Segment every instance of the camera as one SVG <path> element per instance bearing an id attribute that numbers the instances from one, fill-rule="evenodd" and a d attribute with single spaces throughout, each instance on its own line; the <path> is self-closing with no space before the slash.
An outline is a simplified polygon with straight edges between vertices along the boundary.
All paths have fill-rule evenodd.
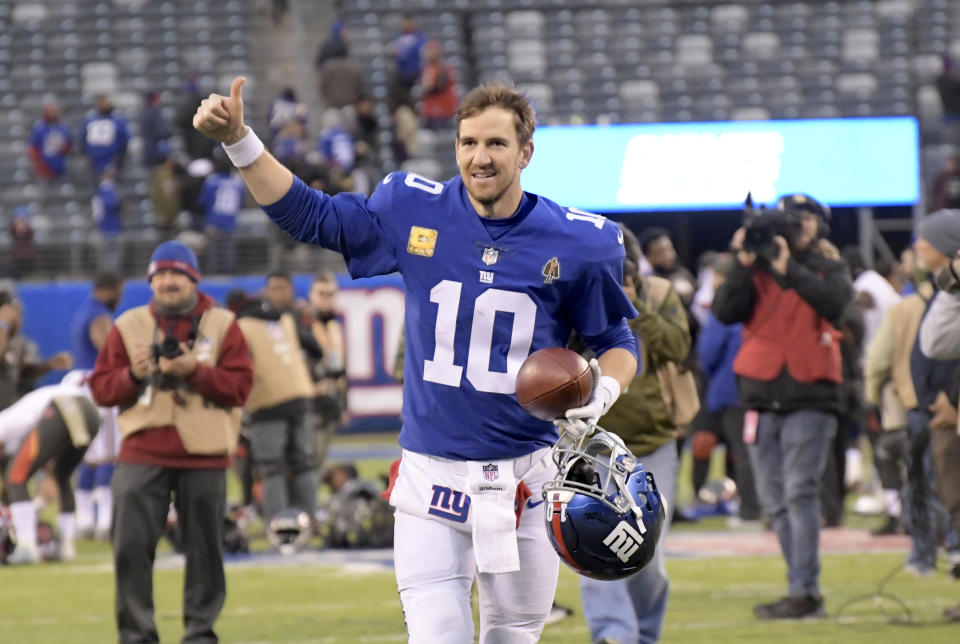
<path id="1" fill-rule="evenodd" d="M 157 361 L 160 358 L 174 359 L 184 354 L 183 353 L 180 343 L 175 337 L 167 336 L 160 342 L 153 343 L 150 348 L 152 358 Z"/>
<path id="2" fill-rule="evenodd" d="M 748 194 L 744 209 L 743 218 L 744 237 L 742 245 L 742 250 L 753 253 L 759 257 L 771 262 L 775 261 L 781 252 L 775 240 L 775 236 L 782 236 L 788 244 L 792 244 L 793 239 L 801 229 L 803 218 L 803 213 L 796 210 L 771 210 L 762 205 L 759 209 L 753 207 L 752 196 Z"/>
<path id="3" fill-rule="evenodd" d="M 939 290 L 955 295 L 960 295 L 960 257 L 955 257 L 945 266 L 938 271 L 934 276 L 934 282 Z"/>

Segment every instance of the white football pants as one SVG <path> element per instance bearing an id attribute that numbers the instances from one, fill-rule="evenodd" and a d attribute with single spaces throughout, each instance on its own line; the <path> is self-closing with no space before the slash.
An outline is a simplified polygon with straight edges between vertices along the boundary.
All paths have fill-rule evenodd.
<path id="1" fill-rule="evenodd" d="M 553 549 L 546 533 L 541 488 L 555 468 L 547 468 L 541 480 L 524 480 L 533 493 L 529 501 L 538 505 L 525 507 L 517 530 L 520 571 L 494 574 L 477 572 L 471 533 L 457 530 L 441 519 L 424 519 L 400 511 L 396 512 L 394 543 L 395 570 L 410 644 L 468 644 L 474 641 L 471 594 L 474 578 L 479 584 L 480 644 L 532 644 L 538 641 L 554 599 L 558 576 L 559 558 Z"/>

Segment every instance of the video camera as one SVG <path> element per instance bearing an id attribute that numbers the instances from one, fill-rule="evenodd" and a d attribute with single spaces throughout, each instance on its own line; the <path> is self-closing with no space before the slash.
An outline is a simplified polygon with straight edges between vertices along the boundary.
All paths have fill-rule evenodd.
<path id="1" fill-rule="evenodd" d="M 153 343 L 150 347 L 150 352 L 153 359 L 158 361 L 161 357 L 169 359 L 174 359 L 184 354 L 183 353 L 180 343 L 175 337 L 167 336 L 162 341 Z"/>
<path id="2" fill-rule="evenodd" d="M 748 193 L 745 203 L 743 214 L 744 237 L 741 250 L 755 254 L 759 257 L 773 263 L 779 255 L 780 250 L 774 238 L 781 235 L 790 245 L 796 233 L 800 231 L 803 219 L 803 213 L 796 210 L 775 210 L 767 209 L 765 205 L 755 208 L 752 199 L 752 195 Z"/>

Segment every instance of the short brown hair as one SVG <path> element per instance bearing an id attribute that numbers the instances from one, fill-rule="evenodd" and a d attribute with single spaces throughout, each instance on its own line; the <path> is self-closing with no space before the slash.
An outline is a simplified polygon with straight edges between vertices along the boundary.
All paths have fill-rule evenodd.
<path id="1" fill-rule="evenodd" d="M 458 109 L 456 116 L 457 135 L 459 139 L 459 126 L 464 119 L 476 116 L 487 109 L 493 107 L 497 107 L 511 111 L 514 115 L 514 122 L 519 142 L 522 146 L 531 140 L 536 126 L 536 117 L 528 97 L 515 87 L 502 83 L 491 83 L 478 86 L 472 90 L 465 96 Z"/>

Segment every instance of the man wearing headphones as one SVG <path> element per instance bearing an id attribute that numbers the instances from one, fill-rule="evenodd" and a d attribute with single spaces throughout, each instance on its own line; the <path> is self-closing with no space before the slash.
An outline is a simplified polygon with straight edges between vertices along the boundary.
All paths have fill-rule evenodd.
<path id="1" fill-rule="evenodd" d="M 830 210 L 808 196 L 799 194 L 782 197 L 775 212 L 763 212 L 748 219 L 746 225 L 735 233 L 731 245 L 738 262 L 716 293 L 711 310 L 719 321 L 726 324 L 744 322 L 743 342 L 734 363 L 740 398 L 747 411 L 743 431 L 755 473 L 761 503 L 776 532 L 788 570 L 789 592 L 782 600 L 754 607 L 758 619 L 790 619 L 825 615 L 819 583 L 820 482 L 843 407 L 840 318 L 853 293 L 845 265 L 835 247 L 823 238 Z"/>

